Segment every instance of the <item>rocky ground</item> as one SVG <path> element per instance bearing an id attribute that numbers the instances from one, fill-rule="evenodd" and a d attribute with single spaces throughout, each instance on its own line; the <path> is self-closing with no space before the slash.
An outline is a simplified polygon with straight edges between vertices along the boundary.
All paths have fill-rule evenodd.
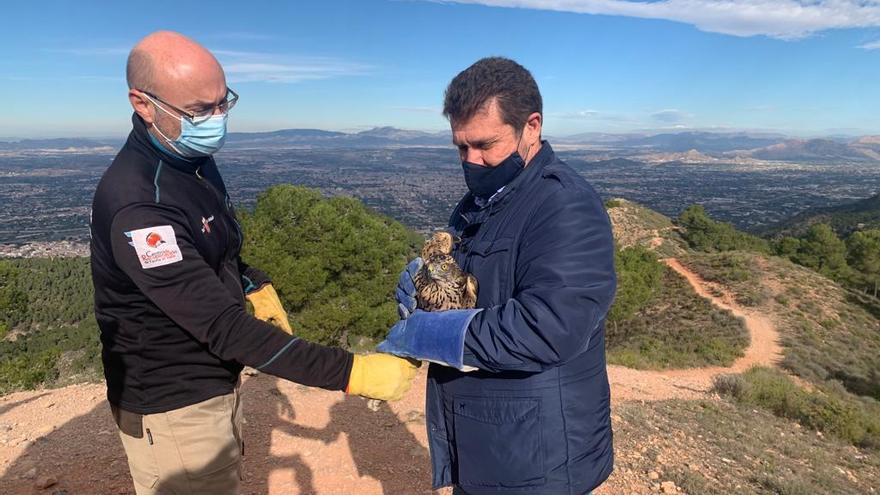
<path id="1" fill-rule="evenodd" d="M 617 460 L 616 471 L 596 495 L 666 493 L 817 493 L 808 488 L 824 480 L 837 486 L 853 486 L 853 490 L 832 493 L 873 493 L 880 480 L 877 458 L 865 456 L 854 448 L 835 444 L 823 451 L 824 438 L 763 413 L 754 426 L 756 411 L 743 411 L 711 394 L 712 378 L 720 373 L 739 372 L 752 365 L 774 365 L 779 357 L 776 331 L 769 319 L 737 306 L 730 298 L 709 293 L 703 280 L 672 259 L 667 264 L 688 278 L 698 293 L 745 319 L 753 340 L 744 357 L 730 367 L 652 372 L 610 367 Z M 246 444 L 244 494 L 430 494 L 430 470 L 423 411 L 426 372 L 422 369 L 411 391 L 400 403 L 383 403 L 375 413 L 363 399 L 301 386 L 266 375 L 247 376 L 243 384 Z M 0 494 L 133 494 L 125 457 L 100 384 L 83 384 L 52 390 L 18 392 L 0 399 Z M 789 444 L 789 451 L 772 452 L 773 444 Z M 749 435 L 762 436 L 764 443 L 756 444 Z"/>

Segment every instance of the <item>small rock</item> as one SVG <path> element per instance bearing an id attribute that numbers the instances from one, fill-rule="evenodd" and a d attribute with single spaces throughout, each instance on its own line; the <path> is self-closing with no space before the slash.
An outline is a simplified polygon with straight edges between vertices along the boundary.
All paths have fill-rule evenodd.
<path id="1" fill-rule="evenodd" d="M 674 482 L 670 481 L 663 481 L 665 482 L 661 482 L 661 492 L 667 494 L 676 493 L 677 489 L 677 488 Z"/>
<path id="2" fill-rule="evenodd" d="M 47 410 L 48 409 L 51 408 L 55 406 L 55 402 L 50 402 L 45 406 Z"/>
<path id="3" fill-rule="evenodd" d="M 36 467 L 32 467 L 22 475 L 23 480 L 24 479 L 33 479 L 37 476 L 37 471 Z"/>
<path id="4" fill-rule="evenodd" d="M 44 489 L 48 488 L 57 484 L 58 482 L 56 478 L 52 476 L 41 476 L 35 482 L 34 486 L 39 489 Z"/>
<path id="5" fill-rule="evenodd" d="M 659 473 L 656 472 L 656 471 L 652 471 L 648 473 L 648 476 L 650 480 L 655 480 L 659 479 Z"/>

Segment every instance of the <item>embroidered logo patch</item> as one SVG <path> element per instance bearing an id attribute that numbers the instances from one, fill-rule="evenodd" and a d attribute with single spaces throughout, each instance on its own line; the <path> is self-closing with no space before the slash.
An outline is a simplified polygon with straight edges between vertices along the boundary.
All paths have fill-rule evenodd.
<path id="1" fill-rule="evenodd" d="M 202 224 L 202 230 L 201 228 L 202 233 L 206 234 L 210 234 L 211 232 L 211 227 L 210 223 L 214 221 L 214 217 L 213 215 L 207 218 L 203 216 L 201 220 Z"/>
<path id="2" fill-rule="evenodd" d="M 125 233 L 131 240 L 130 244 L 134 247 L 142 268 L 147 269 L 166 265 L 182 261 L 182 254 L 177 244 L 173 228 L 169 225 L 141 229 Z"/>

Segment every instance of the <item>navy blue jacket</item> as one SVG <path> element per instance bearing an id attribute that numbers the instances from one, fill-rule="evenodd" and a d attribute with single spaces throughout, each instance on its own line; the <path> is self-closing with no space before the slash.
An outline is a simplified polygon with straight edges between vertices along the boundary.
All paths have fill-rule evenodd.
<path id="1" fill-rule="evenodd" d="M 479 279 L 478 307 L 485 309 L 470 324 L 465 343 L 464 363 L 481 369 L 470 374 L 436 364 L 430 366 L 426 409 L 435 487 L 459 485 L 470 494 L 549 494 L 584 495 L 608 478 L 613 464 L 610 395 L 605 356 L 604 321 L 616 289 L 611 226 L 600 197 L 582 177 L 557 158 L 546 141 L 526 169 L 488 203 L 480 207 L 469 192 L 453 212 L 449 225 L 462 239 L 454 254 L 459 265 Z"/>

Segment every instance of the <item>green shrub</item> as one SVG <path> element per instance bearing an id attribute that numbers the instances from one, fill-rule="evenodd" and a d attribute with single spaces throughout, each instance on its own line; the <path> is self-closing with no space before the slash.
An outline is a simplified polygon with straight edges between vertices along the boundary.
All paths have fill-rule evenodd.
<path id="1" fill-rule="evenodd" d="M 253 212 L 241 214 L 241 221 L 245 236 L 242 258 L 248 263 L 264 271 L 271 277 L 298 334 L 310 340 L 327 344 L 346 345 L 357 337 L 380 338 L 397 319 L 393 292 L 400 272 L 422 243 L 422 238 L 397 222 L 373 212 L 355 199 L 343 197 L 325 198 L 316 190 L 286 185 L 271 187 L 259 196 Z"/>
<path id="2" fill-rule="evenodd" d="M 851 278 L 851 270 L 847 263 L 847 246 L 835 233 L 829 225 L 820 223 L 812 225 L 802 239 L 784 238 L 776 242 L 775 248 L 776 254 L 787 257 L 798 264 L 805 266 L 833 279 L 843 281 Z"/>
<path id="3" fill-rule="evenodd" d="M 47 349 L 39 352 L 19 354 L 0 361 L 0 395 L 19 389 L 33 389 L 58 377 L 55 367 L 55 364 L 60 354 L 59 349 Z"/>
<path id="4" fill-rule="evenodd" d="M 880 405 L 875 401 L 861 400 L 843 390 L 830 385 L 811 391 L 801 388 L 779 370 L 756 367 L 737 377 L 723 375 L 716 378 L 714 389 L 719 394 L 731 397 L 738 402 L 763 408 L 778 416 L 794 420 L 807 427 L 829 433 L 859 446 L 876 448 L 880 447 Z"/>
<path id="5" fill-rule="evenodd" d="M 768 292 L 760 282 L 761 274 L 756 266 L 757 254 L 739 251 L 717 253 L 692 253 L 681 259 L 685 264 L 700 275 L 704 280 L 717 283 L 732 291 L 736 302 L 744 306 L 755 307 L 764 303 L 769 297 Z M 723 292 L 715 291 L 713 286 L 713 295 L 719 297 L 723 296 Z"/>
<path id="6" fill-rule="evenodd" d="M 622 321 L 630 318 L 653 298 L 660 288 L 662 275 L 665 268 L 657 259 L 656 255 L 645 247 L 635 246 L 615 251 L 615 265 L 617 276 L 617 290 L 614 303 L 608 315 L 608 321 L 615 322 Z"/>
<path id="7" fill-rule="evenodd" d="M 101 375 L 100 346 L 99 333 L 96 322 L 92 318 L 71 326 L 60 326 L 43 329 L 21 335 L 14 341 L 0 341 L 0 391 L 4 393 L 19 389 L 30 389 L 42 385 L 51 386 L 57 382 L 68 383 L 74 378 L 85 379 L 98 379 Z"/>
<path id="8" fill-rule="evenodd" d="M 0 327 L 16 329 L 16 340 L 0 340 L 0 393 L 69 381 L 74 377 L 98 378 L 101 369 L 99 334 L 93 314 L 93 293 L 88 258 L 32 258 L 27 259 L 10 259 L 0 261 L 0 301 L 13 302 L 14 309 L 6 313 L 6 320 Z M 16 294 L 11 297 L 2 297 L 4 290 L 7 295 Z"/>
<path id="9" fill-rule="evenodd" d="M 677 220 L 677 224 L 685 229 L 683 236 L 690 246 L 694 249 L 707 252 L 718 252 L 738 250 L 766 253 L 770 253 L 770 246 L 767 241 L 758 237 L 738 231 L 730 224 L 716 221 L 710 218 L 701 205 L 692 205 L 683 211 Z"/>
<path id="10" fill-rule="evenodd" d="M 749 342 L 749 337 L 743 322 L 728 312 L 720 310 L 694 292 L 688 282 L 674 271 L 664 266 L 659 289 L 649 302 L 630 317 L 621 321 L 611 320 L 606 329 L 606 341 L 609 362 L 633 368 L 648 369 L 686 368 L 713 365 L 730 365 L 743 353 Z"/>
<path id="11" fill-rule="evenodd" d="M 4 338 L 6 334 L 12 327 L 15 324 L 22 319 L 27 312 L 27 294 L 20 289 L 19 284 L 21 281 L 20 270 L 11 262 L 4 260 L 0 260 L 0 339 Z"/>

